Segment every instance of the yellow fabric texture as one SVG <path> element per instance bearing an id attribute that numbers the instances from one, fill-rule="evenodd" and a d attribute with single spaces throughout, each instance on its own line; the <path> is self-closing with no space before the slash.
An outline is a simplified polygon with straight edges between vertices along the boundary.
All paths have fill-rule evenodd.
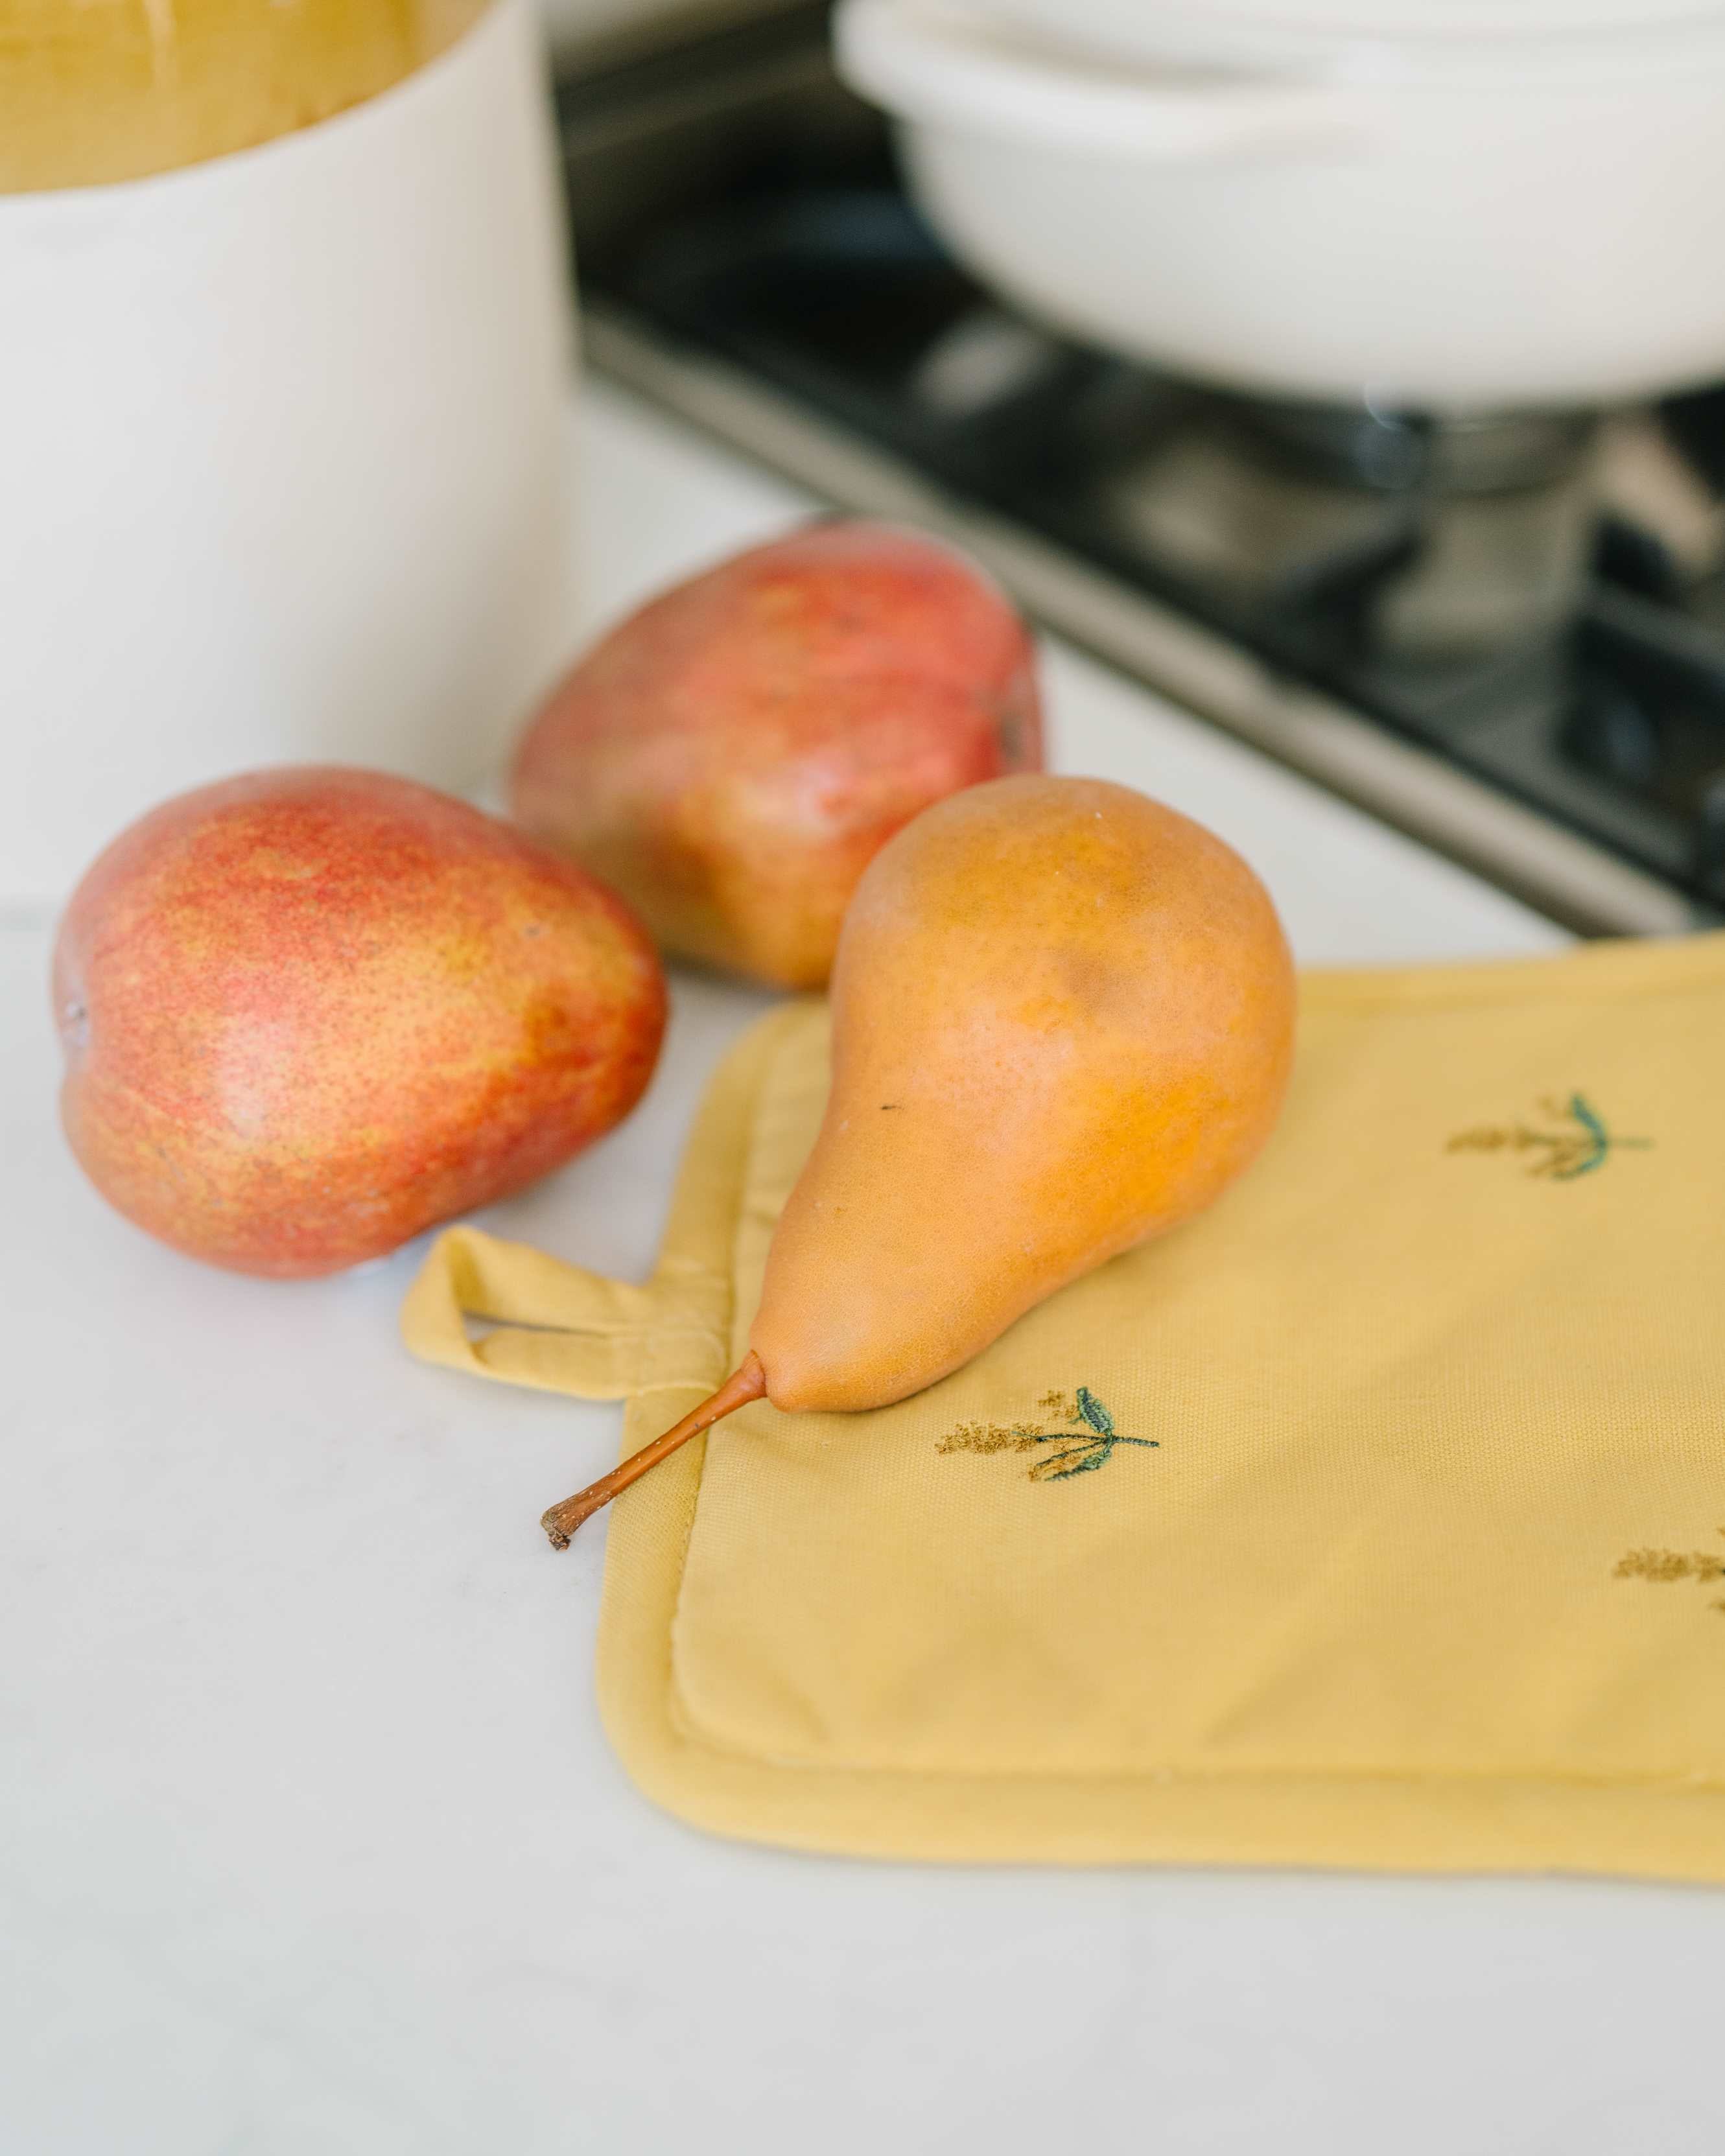
<path id="1" fill-rule="evenodd" d="M 752 1405 L 633 1488 L 614 1508 L 598 1649 L 601 1705 L 612 1741 L 642 1789 L 675 1814 L 716 1832 L 805 1848 L 942 1861 L 1265 1862 L 1441 1871 L 1559 1869 L 1725 1881 L 1725 934 L 1490 966 L 1307 976 L 1295 1081 L 1283 1122 L 1261 1162 L 1203 1219 L 1065 1290 L 957 1374 L 893 1409 L 858 1416 L 789 1415 Z M 819 1123 L 827 1080 L 824 1008 L 798 1003 L 762 1020 L 717 1076 L 692 1140 L 658 1274 L 648 1287 L 625 1287 L 464 1228 L 440 1238 L 405 1306 L 405 1337 L 418 1355 L 496 1378 L 629 1400 L 623 1445 L 632 1450 L 689 1409 L 742 1358 L 773 1225 Z"/>

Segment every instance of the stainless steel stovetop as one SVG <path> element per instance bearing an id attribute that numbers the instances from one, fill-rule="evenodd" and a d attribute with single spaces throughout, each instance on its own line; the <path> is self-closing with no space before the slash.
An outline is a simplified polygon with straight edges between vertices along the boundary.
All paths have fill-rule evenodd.
<path id="1" fill-rule="evenodd" d="M 1671 932 L 1725 916 L 1725 388 L 1606 418 L 1515 413 L 1456 425 L 1396 412 L 1275 406 L 1214 394 L 1068 342 L 1009 312 L 943 254 L 900 192 L 880 123 L 836 85 L 825 60 L 824 8 L 809 5 L 562 87 L 559 98 L 591 361 L 848 508 L 916 519 L 966 543 L 1045 624 L 1586 932 Z"/>

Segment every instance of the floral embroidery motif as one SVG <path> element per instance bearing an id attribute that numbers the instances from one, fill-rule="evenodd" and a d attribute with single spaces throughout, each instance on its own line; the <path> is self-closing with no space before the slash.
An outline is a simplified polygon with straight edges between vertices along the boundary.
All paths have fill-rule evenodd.
<path id="1" fill-rule="evenodd" d="M 1029 1478 L 1038 1482 L 1061 1480 L 1104 1467 L 1119 1445 L 1159 1450 L 1159 1442 L 1118 1432 L 1110 1411 L 1086 1387 L 1080 1386 L 1072 1398 L 1055 1390 L 1044 1395 L 1038 1404 L 1045 1416 L 1060 1415 L 1068 1427 L 1049 1430 L 1028 1422 L 1005 1425 L 992 1423 L 965 1423 L 937 1440 L 937 1450 L 942 1453 L 970 1452 L 989 1454 L 1006 1450 L 1027 1453 L 1046 1445 L 1064 1448 L 1039 1458 L 1028 1470 Z"/>
<path id="2" fill-rule="evenodd" d="M 1511 1151 L 1534 1155 L 1527 1169 L 1528 1175 L 1558 1181 L 1570 1181 L 1599 1168 L 1615 1152 L 1625 1149 L 1650 1149 L 1654 1141 L 1641 1137 L 1620 1137 L 1611 1132 L 1584 1096 L 1576 1091 L 1564 1103 L 1548 1096 L 1538 1105 L 1549 1128 L 1527 1124 L 1473 1128 L 1450 1137 L 1445 1149 L 1450 1152 Z"/>
<path id="3" fill-rule="evenodd" d="M 1626 1552 L 1614 1568 L 1615 1578 L 1636 1578 L 1657 1584 L 1669 1584 L 1686 1580 L 1717 1584 L 1725 1580 L 1725 1557 L 1706 1552 L 1682 1552 L 1644 1548 Z M 1725 1598 L 1711 1604 L 1715 1610 L 1725 1614 Z M 1718 1531 L 1725 1537 L 1725 1527 Z"/>

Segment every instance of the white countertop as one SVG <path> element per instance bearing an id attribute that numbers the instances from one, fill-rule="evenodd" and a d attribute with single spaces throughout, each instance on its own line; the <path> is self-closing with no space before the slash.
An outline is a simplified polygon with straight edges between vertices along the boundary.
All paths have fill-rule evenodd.
<path id="1" fill-rule="evenodd" d="M 539 1510 L 614 1456 L 618 1411 L 490 1388 L 413 1365 L 396 1345 L 393 1313 L 418 1253 L 343 1280 L 283 1287 L 217 1274 L 156 1248 L 105 1210 L 57 1136 L 42 925 L 0 932 L 3 1504 L 0 1502 L 0 2150 L 14 2156 L 805 2156 L 1060 2150 L 1287 2156 L 1612 2156 L 1711 2146 L 1717 2130 L 1718 1898 L 1709 1892 L 1566 1881 L 1436 1881 L 1295 1874 L 939 1870 L 812 1859 L 710 1840 L 660 1815 L 627 1784 L 599 1733 L 590 1683 L 603 1530 L 556 1558 L 536 1528 Z M 1129 779 L 1210 822 L 1266 874 L 1303 959 L 1378 961 L 1543 949 L 1563 939 L 1522 908 L 1067 650 L 1048 664 L 1058 765 Z M 685 567 L 785 524 L 798 495 L 597 386 L 582 419 L 586 619 L 602 619 Z M 622 1131 L 489 1224 L 589 1264 L 639 1276 L 649 1265 L 682 1133 L 713 1060 L 766 998 L 691 978 L 649 1101 Z"/>

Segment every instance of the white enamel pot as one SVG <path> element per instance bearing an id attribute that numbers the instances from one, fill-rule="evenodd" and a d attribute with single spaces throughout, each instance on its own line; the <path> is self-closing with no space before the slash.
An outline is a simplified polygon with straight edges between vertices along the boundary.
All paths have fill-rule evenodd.
<path id="1" fill-rule="evenodd" d="M 1158 65 L 1183 58 L 1199 65 L 1278 66 L 1391 76 L 1438 69 L 1502 70 L 1591 57 L 1610 68 L 1655 40 L 1682 40 L 1717 28 L 1725 13 L 1719 0 L 960 0 L 973 14 L 1075 50 Z"/>
<path id="2" fill-rule="evenodd" d="M 1328 400 L 1372 398 L 1441 411 L 1609 404 L 1725 376 L 1725 6 L 1714 0 L 1651 0 L 1640 30 L 1617 22 L 1626 0 L 1542 0 L 1547 20 L 1513 36 L 1491 33 L 1491 0 L 1474 0 L 1469 36 L 1435 34 L 1432 0 L 1384 1 L 1379 21 L 1424 8 L 1426 35 L 1366 33 L 1359 0 L 1332 0 L 1327 30 L 1306 18 L 1322 0 L 1262 0 L 1197 12 L 1008 0 L 962 15 L 922 0 L 843 0 L 836 28 L 839 68 L 852 85 L 896 116 L 910 184 L 932 223 L 985 283 L 1061 330 L 1179 372 L 1250 391 Z"/>

